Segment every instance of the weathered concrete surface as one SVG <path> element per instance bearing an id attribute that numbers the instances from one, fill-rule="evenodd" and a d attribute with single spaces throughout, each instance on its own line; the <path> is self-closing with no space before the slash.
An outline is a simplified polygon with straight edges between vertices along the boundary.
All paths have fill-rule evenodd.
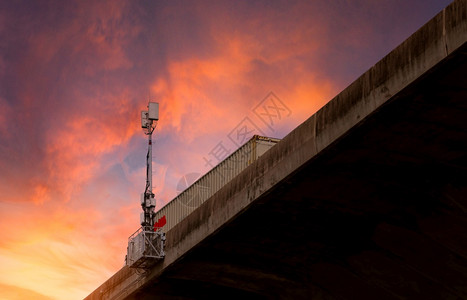
<path id="1" fill-rule="evenodd" d="M 454 2 L 317 112 L 168 233 L 165 260 L 146 274 L 140 275 L 124 267 L 86 299 L 125 299 L 233 297 L 279 298 L 368 299 L 418 298 L 422 299 L 467 298 L 467 109 L 467 0 Z"/>

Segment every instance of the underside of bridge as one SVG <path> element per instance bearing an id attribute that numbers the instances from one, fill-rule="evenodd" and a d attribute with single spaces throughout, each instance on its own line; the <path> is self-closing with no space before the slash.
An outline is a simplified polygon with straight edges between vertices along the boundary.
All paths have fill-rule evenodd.
<path id="1" fill-rule="evenodd" d="M 458 50 L 396 95 L 352 129 L 258 199 L 234 218 L 163 271 L 161 275 L 150 281 L 129 297 L 136 299 L 171 298 L 231 298 L 252 297 L 256 298 L 357 299 L 428 299 L 467 298 L 467 45 L 463 44 Z"/>

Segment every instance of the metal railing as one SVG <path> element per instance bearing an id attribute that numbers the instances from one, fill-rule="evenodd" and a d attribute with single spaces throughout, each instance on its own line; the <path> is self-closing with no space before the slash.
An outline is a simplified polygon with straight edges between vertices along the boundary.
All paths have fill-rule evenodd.
<path id="1" fill-rule="evenodd" d="M 263 154 L 280 140 L 256 135 L 212 169 L 187 188 L 155 213 L 156 220 L 166 215 L 167 223 L 162 229 L 165 233 L 172 228 L 208 199 L 215 193 Z"/>
<path id="2" fill-rule="evenodd" d="M 164 249 L 165 237 L 165 233 L 160 230 L 154 231 L 153 227 L 141 227 L 129 237 L 126 261 L 126 265 L 133 268 L 141 268 L 143 269 L 151 267 L 155 263 L 165 257 Z"/>

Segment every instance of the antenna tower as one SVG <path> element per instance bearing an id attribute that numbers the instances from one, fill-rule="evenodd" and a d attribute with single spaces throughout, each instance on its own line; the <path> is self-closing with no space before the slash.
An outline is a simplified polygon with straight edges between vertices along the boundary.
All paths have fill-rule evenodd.
<path id="1" fill-rule="evenodd" d="M 144 269 L 148 270 L 157 262 L 161 260 L 165 257 L 164 249 L 165 239 L 165 233 L 159 228 L 155 228 L 155 207 L 156 205 L 155 196 L 152 190 L 152 135 L 159 119 L 159 104 L 155 102 L 149 102 L 148 106 L 148 110 L 141 112 L 141 124 L 143 131 L 148 137 L 148 151 L 146 157 L 146 183 L 144 192 L 141 196 L 141 203 L 142 211 L 140 215 L 140 221 L 141 227 L 133 234 L 129 238 L 125 264 L 132 268 Z"/>
<path id="2" fill-rule="evenodd" d="M 148 227 L 153 228 L 155 220 L 154 221 L 155 209 L 155 196 L 152 190 L 152 133 L 156 127 L 159 116 L 159 107 L 158 103 L 153 102 L 149 102 L 147 111 L 141 111 L 141 124 L 143 131 L 148 137 L 148 150 L 146 158 L 147 162 L 146 173 L 146 184 L 144 193 L 141 196 L 141 204 L 143 211 L 140 218 L 141 224 L 144 227 Z"/>

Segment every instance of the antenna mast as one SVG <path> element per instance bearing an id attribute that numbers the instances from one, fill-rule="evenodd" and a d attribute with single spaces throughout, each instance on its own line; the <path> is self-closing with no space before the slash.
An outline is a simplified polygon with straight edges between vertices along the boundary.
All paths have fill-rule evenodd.
<path id="1" fill-rule="evenodd" d="M 159 117 L 159 104 L 154 102 L 149 102 L 148 106 L 148 110 L 141 112 L 141 125 L 145 134 L 148 135 L 148 143 L 147 162 L 145 191 L 141 196 L 141 206 L 143 211 L 140 215 L 140 219 L 141 227 L 129 237 L 127 251 L 127 255 L 125 259 L 125 264 L 131 268 L 150 269 L 156 263 L 165 258 L 164 246 L 166 238 L 164 232 L 159 228 L 154 228 L 155 222 L 155 207 L 156 203 L 154 194 L 152 191 L 152 134 L 157 124 Z"/>
<path id="2" fill-rule="evenodd" d="M 145 190 L 141 197 L 141 204 L 143 211 L 141 214 L 140 219 L 141 225 L 144 227 L 153 227 L 155 222 L 154 218 L 155 214 L 155 196 L 152 190 L 152 134 L 157 124 L 159 117 L 159 104 L 155 102 L 149 102 L 147 111 L 141 111 L 141 119 L 143 131 L 148 137 L 148 142 L 146 182 Z"/>

